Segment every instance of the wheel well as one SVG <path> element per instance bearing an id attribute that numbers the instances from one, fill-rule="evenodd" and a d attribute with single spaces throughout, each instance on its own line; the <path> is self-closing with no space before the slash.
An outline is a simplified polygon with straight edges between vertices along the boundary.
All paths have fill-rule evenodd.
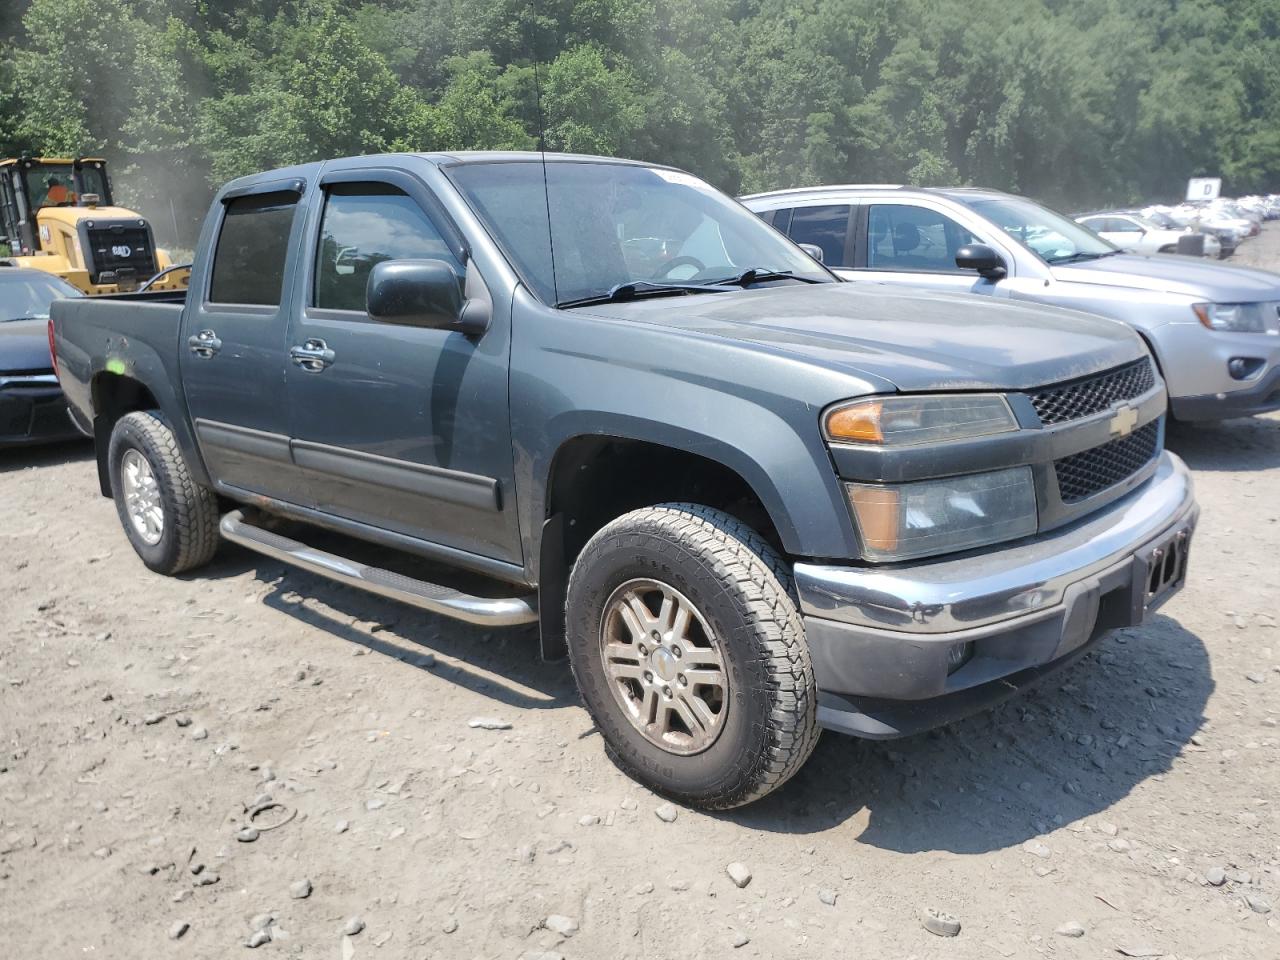
<path id="1" fill-rule="evenodd" d="M 648 442 L 612 437 L 589 436 L 572 439 L 557 452 L 547 479 L 546 509 L 539 561 L 539 583 L 543 655 L 550 660 L 564 655 L 564 599 L 569 571 L 587 541 L 608 522 L 634 509 L 665 502 L 688 501 L 723 510 L 751 527 L 782 553 L 781 537 L 765 506 L 747 482 L 736 472 L 716 461 L 689 452 Z"/>
<path id="2" fill-rule="evenodd" d="M 158 409 L 159 405 L 150 390 L 139 381 L 123 375 L 104 372 L 94 378 L 91 388 L 95 448 L 101 493 L 108 498 L 112 495 L 107 458 L 110 437 L 116 422 L 127 413 L 142 410 Z"/>

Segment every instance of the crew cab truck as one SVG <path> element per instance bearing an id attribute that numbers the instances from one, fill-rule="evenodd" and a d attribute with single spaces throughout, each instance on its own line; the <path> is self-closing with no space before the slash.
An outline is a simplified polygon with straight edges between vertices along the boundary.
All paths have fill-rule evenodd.
<path id="1" fill-rule="evenodd" d="M 220 536 L 312 572 L 461 620 L 497 626 L 538 623 L 545 657 L 567 657 L 585 703 L 617 762 L 640 782 L 680 801 L 715 809 L 744 804 L 777 788 L 802 765 L 823 727 L 869 737 L 901 737 L 982 708 L 1078 657 L 1109 629 L 1138 623 L 1183 583 L 1197 511 L 1187 468 L 1163 448 L 1165 387 L 1141 340 L 1127 325 L 1043 306 L 845 283 L 747 210 L 688 173 L 650 164 L 558 154 L 381 155 L 311 164 L 235 180 L 216 195 L 195 256 L 190 291 L 54 304 L 51 335 L 60 379 L 77 421 L 96 441 L 99 480 L 144 564 L 163 574 L 192 570 L 213 557 Z M 405 574 L 407 558 L 434 560 L 435 578 Z"/>

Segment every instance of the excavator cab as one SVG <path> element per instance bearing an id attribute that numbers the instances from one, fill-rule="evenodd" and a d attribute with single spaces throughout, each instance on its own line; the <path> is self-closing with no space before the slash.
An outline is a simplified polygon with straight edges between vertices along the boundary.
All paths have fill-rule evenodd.
<path id="1" fill-rule="evenodd" d="M 0 265 L 32 267 L 61 277 L 91 295 L 131 292 L 155 278 L 149 289 L 186 289 L 190 270 L 174 269 L 167 252 L 156 249 L 149 223 L 133 211 L 114 206 L 105 160 L 97 158 L 36 158 L 26 154 L 20 157 L 0 160 L 0 244 L 10 248 Z"/>

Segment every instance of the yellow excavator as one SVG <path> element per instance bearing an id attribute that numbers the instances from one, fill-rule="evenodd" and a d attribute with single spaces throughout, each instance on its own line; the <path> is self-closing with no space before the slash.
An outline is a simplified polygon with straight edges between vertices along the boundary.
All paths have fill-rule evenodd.
<path id="1" fill-rule="evenodd" d="M 113 205 L 105 161 L 98 158 L 39 158 L 24 154 L 18 158 L 0 159 L 0 246 L 8 245 L 8 255 L 0 256 L 0 270 L 6 265 L 34 268 L 61 277 L 89 295 L 124 293 L 140 290 L 186 290 L 190 273 L 189 265 L 174 266 L 166 252 L 155 247 L 150 223 L 133 211 Z"/>

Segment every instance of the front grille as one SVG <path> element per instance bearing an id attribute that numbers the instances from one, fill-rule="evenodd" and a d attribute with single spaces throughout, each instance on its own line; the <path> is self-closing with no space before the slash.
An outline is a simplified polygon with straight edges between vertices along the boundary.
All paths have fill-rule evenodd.
<path id="1" fill-rule="evenodd" d="M 1158 453 L 1159 423 L 1157 419 L 1136 430 L 1130 435 L 1055 461 L 1054 466 L 1062 502 L 1066 504 L 1077 503 L 1104 491 L 1129 478 L 1146 466 Z"/>
<path id="2" fill-rule="evenodd" d="M 1143 358 L 1124 366 L 1093 376 L 1042 389 L 1030 395 L 1032 403 L 1042 423 L 1047 426 L 1084 418 L 1101 412 L 1116 404 L 1140 396 L 1150 390 L 1155 384 L 1154 372 L 1149 358 Z"/>
<path id="3" fill-rule="evenodd" d="M 91 259 L 90 270 L 93 283 L 109 283 L 116 282 L 123 277 L 131 277 L 139 281 L 147 280 L 157 272 L 155 255 L 148 228 L 134 224 L 97 225 L 87 229 Z"/>

